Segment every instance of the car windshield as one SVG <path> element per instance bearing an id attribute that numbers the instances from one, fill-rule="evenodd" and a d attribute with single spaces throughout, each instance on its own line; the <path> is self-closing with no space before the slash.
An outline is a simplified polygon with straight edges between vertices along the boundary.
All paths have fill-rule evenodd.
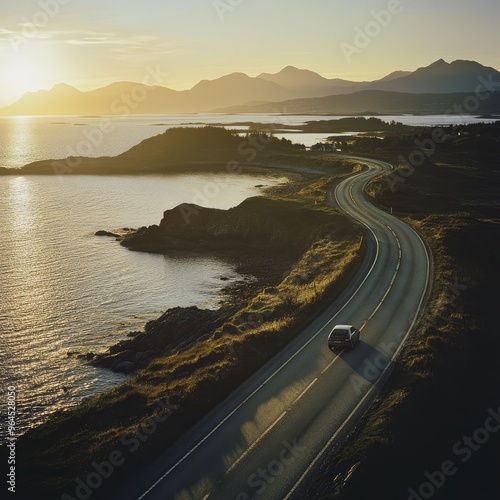
<path id="1" fill-rule="evenodd" d="M 340 330 L 334 330 L 332 333 L 332 337 L 343 338 L 348 338 L 349 336 L 349 331 L 347 330 L 342 330 L 338 329 Z"/>

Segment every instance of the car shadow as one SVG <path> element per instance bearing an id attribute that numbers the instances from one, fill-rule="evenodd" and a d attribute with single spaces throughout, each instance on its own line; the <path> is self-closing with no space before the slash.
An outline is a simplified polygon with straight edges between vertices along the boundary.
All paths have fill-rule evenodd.
<path id="1" fill-rule="evenodd" d="M 390 353 L 384 353 L 375 348 L 371 345 L 361 339 L 353 349 L 344 349 L 338 352 L 339 357 L 363 378 L 372 383 L 376 381 L 390 362 L 392 354 Z"/>

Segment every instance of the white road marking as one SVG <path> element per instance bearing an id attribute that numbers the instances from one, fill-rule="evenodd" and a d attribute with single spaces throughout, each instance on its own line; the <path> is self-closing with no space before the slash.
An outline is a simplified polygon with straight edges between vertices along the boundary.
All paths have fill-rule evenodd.
<path id="1" fill-rule="evenodd" d="M 293 402 L 292 405 L 299 401 L 302 396 L 317 382 L 318 378 L 315 378 L 301 393 Z"/>
<path id="2" fill-rule="evenodd" d="M 232 465 L 225 473 L 225 476 L 232 471 L 248 454 L 252 450 L 277 424 L 287 413 L 285 410 L 258 438 L 258 439 L 253 442 L 247 449 Z"/>
<path id="3" fill-rule="evenodd" d="M 340 357 L 340 353 L 341 355 L 343 351 L 344 352 L 345 349 L 342 349 L 336 357 L 321 371 L 321 374 L 323 374 L 337 361 Z"/>

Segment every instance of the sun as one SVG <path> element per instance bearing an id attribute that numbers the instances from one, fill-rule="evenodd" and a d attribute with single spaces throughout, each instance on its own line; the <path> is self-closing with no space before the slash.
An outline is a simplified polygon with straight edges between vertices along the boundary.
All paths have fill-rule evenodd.
<path id="1" fill-rule="evenodd" d="M 12 103 L 26 93 L 50 88 L 54 84 L 53 80 L 55 76 L 54 73 L 57 68 L 54 49 L 44 46 L 38 46 L 33 43 L 27 46 L 23 47 L 17 52 L 12 52 L 0 51 L 0 107 Z"/>
<path id="2" fill-rule="evenodd" d="M 44 72 L 38 63 L 31 61 L 26 61 L 18 60 L 6 65 L 3 69 L 2 74 L 3 84 L 6 90 L 12 93 L 23 93 L 28 91 L 39 90 L 43 85 L 45 78 Z"/>
<path id="3" fill-rule="evenodd" d="M 34 92 L 45 89 L 48 89 L 54 85 L 54 81 L 56 70 L 54 55 L 53 51 L 42 50 L 38 47 L 30 47 L 15 54 L 2 54 L 0 51 L 0 66 L 2 70 L 0 73 L 0 107 L 7 105 L 18 99 L 27 92 Z"/>

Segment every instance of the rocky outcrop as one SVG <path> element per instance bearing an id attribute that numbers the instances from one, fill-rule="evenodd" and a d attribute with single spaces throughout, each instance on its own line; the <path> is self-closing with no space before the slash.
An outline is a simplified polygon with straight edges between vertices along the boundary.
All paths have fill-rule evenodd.
<path id="1" fill-rule="evenodd" d="M 223 250 L 249 248 L 265 249 L 269 248 L 298 254 L 304 251 L 315 241 L 328 235 L 333 228 L 335 216 L 325 211 L 305 208 L 300 203 L 286 200 L 258 197 L 246 199 L 236 207 L 226 210 L 211 209 L 192 204 L 182 204 L 173 209 L 166 211 L 160 224 L 142 228 L 125 236 L 121 241 L 122 245 L 132 250 L 161 253 L 170 250 Z"/>
<path id="2" fill-rule="evenodd" d="M 134 364 L 134 363 L 126 361 L 125 362 L 121 362 L 116 366 L 115 371 L 120 372 L 127 374 L 132 373 L 135 369 L 136 368 Z"/>
<path id="3" fill-rule="evenodd" d="M 118 234 L 114 233 L 104 230 L 100 230 L 96 232 L 95 231 L 95 236 L 100 236 L 113 237 L 118 238 L 119 236 Z"/>
<path id="4" fill-rule="evenodd" d="M 303 203 L 281 199 L 254 197 L 246 200 L 236 207 L 226 210 L 206 208 L 192 204 L 183 204 L 165 212 L 160 224 L 129 231 L 122 236 L 121 244 L 132 250 L 161 253 L 171 250 L 249 250 L 238 255 L 259 254 L 259 268 L 265 268 L 266 255 L 272 255 L 275 268 L 279 269 L 275 256 L 279 256 L 280 263 L 298 257 L 316 241 L 330 236 L 336 230 L 335 225 L 339 223 L 339 216 L 319 208 L 306 208 Z M 91 363 L 95 365 L 126 373 L 148 366 L 153 359 L 187 347 L 208 337 L 228 320 L 241 304 L 233 302 L 231 306 L 226 306 L 216 311 L 199 309 L 195 307 L 183 308 L 178 307 L 168 310 L 159 318 L 146 324 L 145 331 L 137 334 L 132 338 L 121 342 L 110 348 L 107 353 L 95 356 Z"/>
<path id="5" fill-rule="evenodd" d="M 234 308 L 222 308 L 218 310 L 206 310 L 195 307 L 181 308 L 177 307 L 168 310 L 159 318 L 146 324 L 144 332 L 135 333 L 133 338 L 125 340 L 109 348 L 106 353 L 95 355 L 92 361 L 92 365 L 111 369 L 118 372 L 131 373 L 141 368 L 148 366 L 151 361 L 156 358 L 174 351 L 183 349 L 209 334 L 223 324 L 230 315 L 234 313 Z"/>

